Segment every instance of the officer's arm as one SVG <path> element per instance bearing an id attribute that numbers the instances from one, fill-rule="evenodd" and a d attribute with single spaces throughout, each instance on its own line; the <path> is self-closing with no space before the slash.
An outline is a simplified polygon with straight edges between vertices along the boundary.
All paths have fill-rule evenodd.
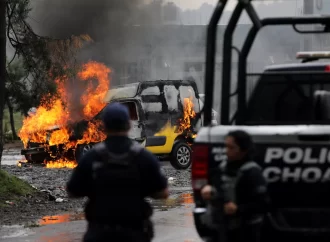
<path id="1" fill-rule="evenodd" d="M 78 165 L 73 171 L 71 176 L 68 182 L 66 187 L 69 197 L 74 198 L 79 198 L 84 197 L 89 195 L 91 184 L 91 159 L 93 159 L 93 153 L 90 153 L 90 152 L 85 155 L 79 160 Z"/>
<path id="2" fill-rule="evenodd" d="M 251 169 L 248 173 L 246 178 L 250 185 L 251 183 L 251 202 L 247 204 L 238 204 L 238 208 L 237 213 L 262 213 L 267 212 L 270 206 L 270 199 L 268 195 L 267 187 L 267 183 L 265 179 L 262 174 L 261 170 L 257 169 Z"/>
<path id="3" fill-rule="evenodd" d="M 146 192 L 146 196 L 156 199 L 165 199 L 169 197 L 168 185 L 166 177 L 162 174 L 160 166 L 159 161 L 155 156 L 148 151 L 144 149 L 141 153 L 143 161 L 143 166 L 142 171 L 145 175 L 144 176 L 144 180 L 145 184 L 144 184 Z"/>

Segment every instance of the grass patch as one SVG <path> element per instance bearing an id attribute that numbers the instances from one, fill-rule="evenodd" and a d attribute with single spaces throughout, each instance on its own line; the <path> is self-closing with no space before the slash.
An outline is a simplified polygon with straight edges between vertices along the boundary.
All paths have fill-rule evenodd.
<path id="1" fill-rule="evenodd" d="M 36 190 L 32 187 L 26 182 L 14 176 L 13 176 L 2 170 L 0 170 L 0 204 L 3 205 L 7 205 L 5 201 L 10 201 L 18 200 L 20 197 L 29 195 L 34 193 Z"/>

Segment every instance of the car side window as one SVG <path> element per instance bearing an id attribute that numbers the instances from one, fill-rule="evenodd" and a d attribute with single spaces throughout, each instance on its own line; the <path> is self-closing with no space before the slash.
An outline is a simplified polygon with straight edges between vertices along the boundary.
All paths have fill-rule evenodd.
<path id="1" fill-rule="evenodd" d="M 193 110 L 197 113 L 201 112 L 200 111 L 200 107 L 198 99 L 196 98 L 196 94 L 194 90 L 191 86 L 180 86 L 179 89 L 180 93 L 180 97 L 183 108 L 184 106 L 184 100 L 187 98 L 192 102 Z"/>
<path id="2" fill-rule="evenodd" d="M 133 102 L 123 102 L 122 104 L 126 106 L 129 109 L 130 117 L 131 120 L 135 121 L 139 120 L 136 104 Z"/>

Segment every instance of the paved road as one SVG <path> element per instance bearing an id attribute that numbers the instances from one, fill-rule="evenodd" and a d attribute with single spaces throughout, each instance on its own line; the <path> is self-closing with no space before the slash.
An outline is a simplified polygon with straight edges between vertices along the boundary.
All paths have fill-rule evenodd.
<path id="1" fill-rule="evenodd" d="M 175 191 L 186 192 L 187 196 L 182 198 L 180 204 L 175 203 L 174 206 L 169 200 L 162 204 L 154 204 L 157 208 L 153 217 L 156 233 L 155 242 L 194 242 L 201 241 L 195 230 L 193 218 L 191 212 L 193 205 L 191 195 L 189 196 L 192 187 L 173 187 L 172 190 Z M 81 217 L 74 221 L 69 221 L 70 215 L 60 215 L 53 221 L 54 217 L 45 221 L 40 222 L 41 226 L 32 228 L 26 228 L 23 226 L 0 227 L 0 242 L 69 242 L 80 241 L 84 233 L 86 225 L 85 221 L 80 219 Z M 4 150 L 2 161 L 2 165 L 16 165 L 18 160 L 21 160 L 20 150 L 16 149 Z M 171 165 L 167 162 L 162 162 L 162 166 L 171 167 Z"/>
<path id="2" fill-rule="evenodd" d="M 34 228 L 26 228 L 18 226 L 8 227 L 3 227 L 0 231 L 0 241 L 5 242 L 68 242 L 81 241 L 86 225 L 85 221 L 79 220 L 80 221 L 67 222 L 45 225 Z M 194 224 L 192 214 L 191 215 L 192 204 L 186 204 L 179 207 L 173 208 L 166 211 L 156 211 L 153 219 L 155 226 L 156 235 L 155 242 L 194 242 L 201 241 L 194 228 Z M 58 221 L 49 221 L 49 223 L 56 222 Z"/>
<path id="3" fill-rule="evenodd" d="M 1 160 L 1 164 L 4 165 L 17 165 L 18 161 L 24 159 L 22 160 L 26 159 L 19 153 L 22 152 L 18 149 L 5 149 L 3 152 Z"/>

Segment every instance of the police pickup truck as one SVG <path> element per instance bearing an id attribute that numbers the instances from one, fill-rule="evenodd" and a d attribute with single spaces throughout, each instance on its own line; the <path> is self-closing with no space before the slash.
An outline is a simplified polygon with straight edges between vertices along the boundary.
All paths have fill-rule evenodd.
<path id="1" fill-rule="evenodd" d="M 317 230 L 318 226 L 324 226 L 330 230 L 330 120 L 330 75 L 321 75 L 315 76 L 296 74 L 291 74 L 287 76 L 261 76 L 248 102 L 245 124 L 241 126 L 215 126 L 201 129 L 196 138 L 193 150 L 193 166 L 192 173 L 194 189 L 198 189 L 202 184 L 208 183 L 208 169 L 217 165 L 225 159 L 224 139 L 229 131 L 238 129 L 246 131 L 252 135 L 256 146 L 256 155 L 255 159 L 263 169 L 263 175 L 267 179 L 272 202 L 277 208 L 277 216 L 281 216 L 281 222 L 274 217 L 269 217 L 274 229 L 282 232 L 301 231 L 318 233 L 325 232 L 323 227 Z M 326 63 L 305 63 L 299 64 L 282 65 L 267 67 L 265 73 L 293 72 L 328 71 L 330 66 Z M 290 78 L 292 85 L 288 85 L 286 78 Z M 200 203 L 197 197 L 196 204 Z"/>
<path id="2" fill-rule="evenodd" d="M 300 33 L 295 27 L 299 24 L 321 24 L 325 26 L 323 33 L 329 31 L 330 17 L 317 17 L 269 18 L 260 20 L 256 14 L 250 1 L 239 0 L 224 35 L 223 50 L 222 93 L 220 126 L 211 126 L 211 110 L 213 99 L 214 75 L 215 32 L 217 24 L 227 1 L 219 1 L 208 27 L 205 84 L 205 90 L 204 127 L 199 130 L 193 146 L 192 167 L 192 184 L 195 202 L 194 216 L 196 228 L 200 236 L 208 241 L 226 241 L 224 236 L 225 226 L 222 213 L 223 205 L 221 199 L 214 204 L 207 204 L 201 198 L 200 191 L 203 185 L 219 183 L 220 172 L 219 165 L 226 159 L 224 147 L 224 138 L 230 130 L 244 130 L 251 134 L 256 146 L 255 161 L 263 168 L 263 173 L 269 184 L 269 192 L 272 202 L 272 208 L 267 215 L 263 227 L 261 241 L 273 242 L 288 238 L 291 241 L 330 241 L 330 63 L 320 59 L 329 59 L 330 52 L 301 52 L 297 54 L 297 59 L 303 59 L 300 63 L 269 66 L 261 73 L 246 73 L 246 67 L 248 54 L 258 31 L 263 27 L 269 25 L 292 25 L 296 31 Z M 239 53 L 237 90 L 234 94 L 230 93 L 231 51 L 233 30 L 243 10 L 247 11 L 253 25 Z M 230 118 L 230 98 L 236 95 L 237 99 L 237 109 L 235 114 Z M 305 33 L 318 33 L 316 30 Z"/>

